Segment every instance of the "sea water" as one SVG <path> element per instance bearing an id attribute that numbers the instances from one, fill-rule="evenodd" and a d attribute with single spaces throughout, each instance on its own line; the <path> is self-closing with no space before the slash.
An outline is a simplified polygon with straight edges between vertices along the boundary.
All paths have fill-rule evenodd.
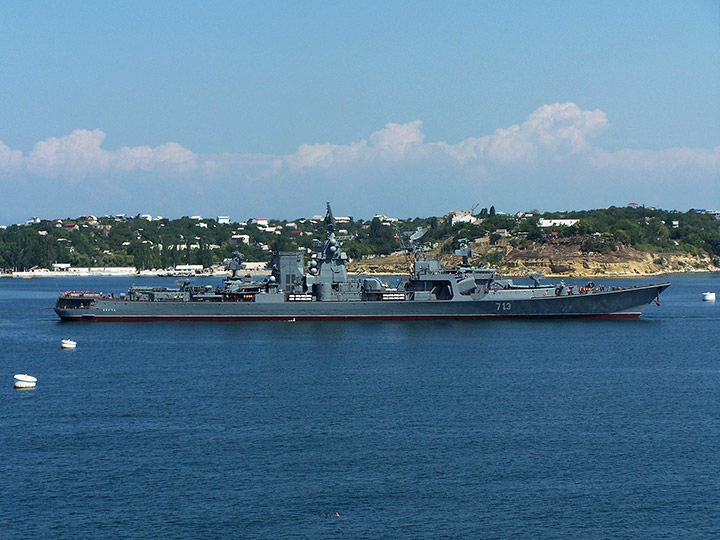
<path id="1" fill-rule="evenodd" d="M 131 283 L 172 285 L 172 280 L 129 278 L 2 279 L 0 288 L 0 536 L 5 539 L 148 538 L 473 538 L 572 539 L 718 538 L 720 526 L 720 304 L 701 301 L 703 292 L 720 290 L 718 274 L 637 279 L 633 284 L 669 280 L 673 285 L 637 320 L 228 323 L 61 323 L 51 309 L 58 292 L 67 289 L 122 293 Z M 13 390 L 13 374 L 27 373 L 39 378 L 35 390 Z M 76 350 L 60 350 L 61 338 L 77 340 Z M 625 284 L 622 280 L 594 280 L 605 285 Z"/>

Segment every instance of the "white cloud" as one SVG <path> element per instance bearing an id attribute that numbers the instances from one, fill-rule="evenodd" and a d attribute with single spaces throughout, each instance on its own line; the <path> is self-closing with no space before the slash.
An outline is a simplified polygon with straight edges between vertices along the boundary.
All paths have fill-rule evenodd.
<path id="1" fill-rule="evenodd" d="M 316 144 L 312 145 L 304 144 L 299 147 L 296 153 L 286 158 L 284 163 L 292 170 L 298 170 L 306 168 L 314 168 L 316 167 L 327 168 L 331 166 L 335 163 L 335 157 L 339 149 L 344 148 L 337 145 L 327 143 L 322 144 Z M 278 163 L 280 168 L 284 164 L 282 159 Z"/>
<path id="2" fill-rule="evenodd" d="M 582 110 L 574 103 L 555 104 L 538 108 L 521 126 L 514 125 L 506 130 L 499 129 L 491 139 L 488 154 L 501 160 L 536 159 L 542 151 L 556 158 L 580 152 L 590 147 L 591 141 L 609 126 L 605 113 L 599 110 L 589 111 Z"/>
<path id="3" fill-rule="evenodd" d="M 5 171 L 13 171 L 18 169 L 22 162 L 22 152 L 17 150 L 13 150 L 1 141 L 0 142 L 0 172 Z"/>
<path id="4" fill-rule="evenodd" d="M 670 174 L 681 171 L 701 173 L 720 174 L 720 146 L 710 149 L 678 147 L 658 151 L 626 149 L 615 152 L 609 152 L 602 149 L 597 149 L 591 163 L 597 169 L 618 172 L 636 173 L 640 172 Z M 716 180 L 720 182 L 720 177 Z"/>
<path id="5" fill-rule="evenodd" d="M 416 152 L 422 148 L 424 136 L 421 130 L 422 123 L 419 119 L 405 124 L 400 124 L 388 123 L 384 129 L 373 133 L 370 137 L 370 141 L 376 152 L 385 158 L 394 159 L 401 159 L 405 157 L 412 157 L 413 152 Z"/>
<path id="6" fill-rule="evenodd" d="M 538 109 L 522 124 L 496 130 L 493 135 L 466 139 L 456 144 L 444 142 L 425 143 L 421 120 L 400 124 L 388 123 L 385 128 L 370 135 L 369 143 L 365 140 L 345 145 L 327 143 L 310 145 L 302 144 L 294 154 L 281 157 L 275 164 L 275 169 L 286 167 L 291 170 L 314 168 L 328 169 L 338 165 L 346 166 L 354 161 L 363 165 L 374 162 L 381 164 L 427 160 L 448 160 L 455 165 L 464 165 L 483 160 L 517 164 L 530 164 L 539 160 L 556 161 L 591 148 L 593 139 L 609 126 L 606 115 L 600 110 L 586 111 L 571 103 L 544 105 Z"/>
<path id="7" fill-rule="evenodd" d="M 631 149 L 610 152 L 597 145 L 597 137 L 611 126 L 605 114 L 599 110 L 585 110 L 572 103 L 557 103 L 537 108 L 524 122 L 452 143 L 444 141 L 427 142 L 420 119 L 402 124 L 391 123 L 361 140 L 345 144 L 331 143 L 301 144 L 295 153 L 287 155 L 269 155 L 229 154 L 201 155 L 172 142 L 153 147 L 141 146 L 104 149 L 105 133 L 99 130 L 76 130 L 66 136 L 39 141 L 26 155 L 0 142 L 0 177 L 8 179 L 40 178 L 66 180 L 70 182 L 100 178 L 121 187 L 120 181 L 133 180 L 149 183 L 148 178 L 170 178 L 192 182 L 228 179 L 239 189 L 261 185 L 275 190 L 282 184 L 298 182 L 307 193 L 328 189 L 327 179 L 342 180 L 353 178 L 353 184 L 385 188 L 389 179 L 417 183 L 427 181 L 428 189 L 436 189 L 438 178 L 462 180 L 465 190 L 484 183 L 499 185 L 504 181 L 530 186 L 544 178 L 565 178 L 570 182 L 583 178 L 587 184 L 623 186 L 635 182 L 639 187 L 661 182 L 678 187 L 696 177 L 707 185 L 720 184 L 720 148 L 672 148 L 654 151 Z"/>
<path id="8" fill-rule="evenodd" d="M 179 175 L 194 171 L 198 166 L 198 155 L 176 143 L 171 142 L 159 146 L 154 149 L 148 146 L 131 147 L 124 147 L 112 153 L 112 166 L 115 170 L 126 171 L 140 170 L 145 171 L 159 171 L 164 174 Z"/>
<path id="9" fill-rule="evenodd" d="M 62 176 L 76 176 L 83 177 L 89 174 L 101 172 L 106 169 L 111 153 L 99 148 L 106 135 L 98 129 L 90 131 L 86 130 L 75 130 L 69 135 L 59 138 L 52 137 L 43 141 L 38 142 L 24 160 L 24 164 L 28 172 L 35 175 L 47 177 Z"/>
<path id="10" fill-rule="evenodd" d="M 557 161 L 567 157 L 590 149 L 592 140 L 605 130 L 609 124 L 605 114 L 600 110 L 586 111 L 572 103 L 556 104 L 539 107 L 523 124 L 498 129 L 491 135 L 478 138 L 468 138 L 454 145 L 443 142 L 434 143 L 460 164 L 465 164 L 475 160 L 484 160 L 512 164 L 530 164 L 540 161 Z"/>
<path id="11" fill-rule="evenodd" d="M 421 152 L 424 136 L 421 130 L 422 122 L 418 120 L 403 124 L 388 123 L 385 128 L 371 134 L 368 141 L 364 140 L 346 145 L 340 145 L 328 143 L 314 144 L 302 144 L 294 154 L 281 157 L 274 163 L 273 167 L 276 171 L 285 167 L 292 171 L 315 168 L 326 169 L 337 167 L 346 167 L 353 164 L 367 164 L 376 160 L 382 162 L 397 162 L 406 159 L 411 160 L 416 159 Z"/>
<path id="12" fill-rule="evenodd" d="M 44 178 L 62 178 L 79 179 L 101 174 L 122 174 L 140 171 L 172 176 L 187 174 L 197 169 L 199 165 L 197 155 L 178 144 L 171 142 L 152 148 L 148 146 L 126 147 L 111 151 L 101 148 L 106 134 L 99 129 L 89 130 L 78 129 L 67 135 L 59 138 L 53 137 L 38 142 L 26 156 L 18 150 L 12 150 L 0 140 L 0 171 L 16 175 L 25 173 Z"/>

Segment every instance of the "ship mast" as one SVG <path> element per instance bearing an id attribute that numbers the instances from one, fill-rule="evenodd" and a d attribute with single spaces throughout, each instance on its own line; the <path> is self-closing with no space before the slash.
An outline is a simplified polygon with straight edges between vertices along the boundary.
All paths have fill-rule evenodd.
<path id="1" fill-rule="evenodd" d="M 411 278 L 414 276 L 414 262 L 419 259 L 422 260 L 425 258 L 425 252 L 423 246 L 419 241 L 427 232 L 427 228 L 421 229 L 412 233 L 410 232 L 401 233 L 398 227 L 395 225 L 396 238 L 399 242 L 404 253 L 408 267 L 408 271 Z M 408 245 L 403 241 L 402 236 L 409 236 Z"/>

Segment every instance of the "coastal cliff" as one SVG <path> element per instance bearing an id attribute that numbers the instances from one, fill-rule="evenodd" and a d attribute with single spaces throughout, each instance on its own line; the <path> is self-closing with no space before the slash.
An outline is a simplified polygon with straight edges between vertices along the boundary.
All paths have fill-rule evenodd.
<path id="1" fill-rule="evenodd" d="M 509 245 L 493 246 L 474 244 L 475 261 L 483 261 L 486 266 L 495 267 L 500 272 L 508 276 L 524 276 L 533 272 L 555 277 L 632 277 L 676 273 L 705 272 L 719 272 L 720 268 L 713 263 L 713 259 L 707 254 L 700 255 L 644 252 L 631 247 L 620 245 L 603 252 L 584 249 L 580 241 L 570 240 L 565 242 L 540 244 L 534 243 L 519 247 Z M 384 274 L 406 273 L 407 263 L 404 254 L 396 254 L 387 256 L 355 261 L 347 265 L 352 272 Z M 460 258 L 454 255 L 445 254 L 440 257 L 444 265 L 455 266 L 460 263 Z M 436 257 L 438 250 L 428 254 Z"/>
<path id="2" fill-rule="evenodd" d="M 616 277 L 654 275 L 672 273 L 720 271 L 709 256 L 705 255 L 654 253 L 643 252 L 628 246 L 619 246 L 616 250 L 603 253 L 578 251 L 574 246 L 560 246 L 542 245 L 529 249 L 507 248 L 501 260 L 500 270 L 507 275 L 519 276 L 534 272 L 541 273 L 550 276 L 577 277 L 611 276 Z"/>

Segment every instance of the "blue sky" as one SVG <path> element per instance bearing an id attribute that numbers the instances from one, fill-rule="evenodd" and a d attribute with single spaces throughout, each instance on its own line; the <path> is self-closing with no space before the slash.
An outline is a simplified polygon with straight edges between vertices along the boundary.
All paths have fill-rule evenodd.
<path id="1" fill-rule="evenodd" d="M 83 214 L 150 213 L 173 217 L 194 214 L 291 218 L 321 213 L 328 199 L 339 214 L 367 218 L 378 212 L 399 217 L 437 215 L 478 205 L 507 211 L 583 209 L 638 202 L 666 209 L 720 208 L 720 0 L 637 2 L 159 2 L 7 2 L 0 6 L 0 202 L 0 223 L 23 221 L 30 217 L 72 217 Z"/>

